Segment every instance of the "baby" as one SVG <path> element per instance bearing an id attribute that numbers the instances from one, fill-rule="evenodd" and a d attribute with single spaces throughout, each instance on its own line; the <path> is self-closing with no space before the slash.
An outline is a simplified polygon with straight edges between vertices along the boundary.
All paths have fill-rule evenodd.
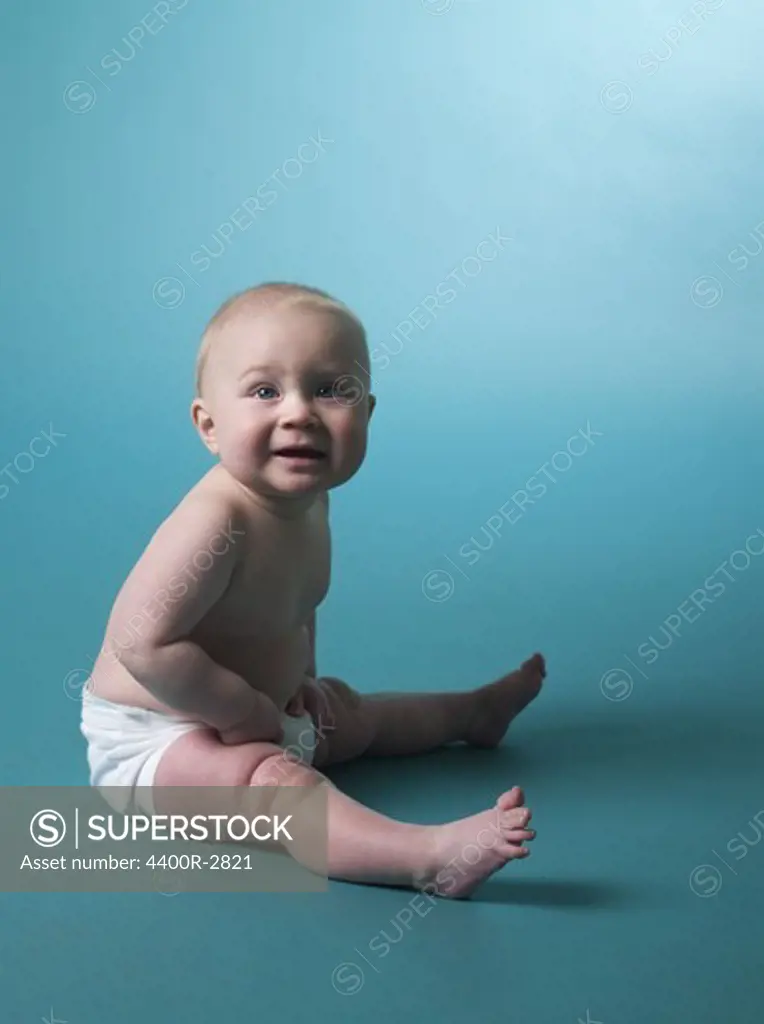
<path id="1" fill-rule="evenodd" d="M 450 897 L 465 897 L 509 860 L 526 857 L 535 833 L 527 827 L 531 816 L 518 786 L 500 795 L 494 806 L 468 818 L 435 827 L 398 822 L 366 808 L 337 789 L 319 770 L 361 756 L 411 755 L 456 742 L 484 748 L 498 745 L 512 720 L 539 692 L 546 669 L 539 653 L 502 679 L 468 692 L 362 695 L 337 678 L 318 676 L 315 661 L 315 610 L 327 593 L 330 575 L 329 492 L 352 478 L 365 459 L 369 423 L 377 400 L 359 382 L 371 378 L 364 327 L 348 308 L 321 290 L 295 284 L 269 283 L 248 290 L 227 301 L 209 323 L 200 348 L 191 420 L 216 463 L 162 523 L 117 595 L 83 703 L 82 731 L 87 741 L 91 784 L 151 794 L 140 806 L 149 813 L 172 813 L 172 787 L 325 786 L 328 806 L 328 876 L 363 883 L 425 888 Z M 440 888 L 444 868 L 477 840 L 478 862 L 462 863 L 447 892 Z"/>

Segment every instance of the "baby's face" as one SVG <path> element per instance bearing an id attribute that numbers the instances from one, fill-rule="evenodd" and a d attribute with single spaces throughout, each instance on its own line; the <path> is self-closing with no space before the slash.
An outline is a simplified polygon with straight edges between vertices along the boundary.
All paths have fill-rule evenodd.
<path id="1" fill-rule="evenodd" d="M 256 315 L 243 313 L 227 326 L 210 355 L 205 389 L 206 405 L 215 428 L 212 448 L 232 475 L 245 485 L 270 496 L 302 496 L 336 487 L 353 476 L 363 462 L 367 444 L 367 428 L 375 399 L 360 388 L 366 359 L 363 343 L 339 315 L 310 306 L 295 305 Z"/>

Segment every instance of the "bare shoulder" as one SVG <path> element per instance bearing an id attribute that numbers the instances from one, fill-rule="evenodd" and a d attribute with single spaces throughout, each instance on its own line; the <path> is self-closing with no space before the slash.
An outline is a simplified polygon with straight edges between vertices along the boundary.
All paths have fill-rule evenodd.
<path id="1" fill-rule="evenodd" d="M 245 556 L 246 526 L 238 496 L 220 480 L 209 474 L 183 498 L 158 527 L 121 588 L 112 610 L 111 627 L 117 629 L 141 616 L 149 623 L 141 633 L 141 639 L 148 643 L 164 642 L 187 633 L 224 594 L 238 565 Z"/>
<path id="2" fill-rule="evenodd" d="M 151 544 L 158 543 L 162 546 L 178 547 L 180 551 L 187 550 L 206 550 L 222 552 L 223 540 L 229 542 L 227 546 L 233 553 L 237 539 L 246 537 L 248 520 L 240 497 L 224 478 L 213 470 L 200 480 L 183 498 L 162 523 L 154 535 Z"/>

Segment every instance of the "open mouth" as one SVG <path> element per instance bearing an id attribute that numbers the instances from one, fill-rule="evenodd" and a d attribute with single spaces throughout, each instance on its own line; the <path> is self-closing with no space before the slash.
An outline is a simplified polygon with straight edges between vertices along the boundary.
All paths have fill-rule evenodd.
<path id="1" fill-rule="evenodd" d="M 317 449 L 308 447 L 287 447 L 277 450 L 273 453 L 280 457 L 313 461 L 319 461 L 326 458 L 325 453 Z"/>

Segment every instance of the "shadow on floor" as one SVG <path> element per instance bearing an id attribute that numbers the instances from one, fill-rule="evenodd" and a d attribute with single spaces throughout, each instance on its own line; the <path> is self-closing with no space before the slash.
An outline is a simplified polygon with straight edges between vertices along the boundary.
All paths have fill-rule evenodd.
<path id="1" fill-rule="evenodd" d="M 748 713 L 663 710 L 652 715 L 632 713 L 620 721 L 607 714 L 550 721 L 519 721 L 497 750 L 487 751 L 455 746 L 416 757 L 362 759 L 326 771 L 340 789 L 359 801 L 394 817 L 433 823 L 477 811 L 475 794 L 484 794 L 492 801 L 502 790 L 516 783 L 533 792 L 532 806 L 540 796 L 572 801 L 587 793 L 588 813 L 594 816 L 615 806 L 633 806 L 661 793 L 681 807 L 707 783 L 736 792 L 750 789 L 752 779 L 761 778 L 764 759 L 762 714 Z M 609 908 L 665 904 L 665 896 L 643 885 L 627 885 L 578 880 L 503 879 L 496 876 L 479 889 L 472 901 L 563 908 Z"/>
<path id="2" fill-rule="evenodd" d="M 419 756 L 400 758 L 369 758 L 333 767 L 326 772 L 338 786 L 360 800 L 365 789 L 383 783 L 386 794 L 398 788 L 428 787 L 435 782 L 440 789 L 455 777 L 469 786 L 486 786 L 493 793 L 498 780 L 522 780 L 523 786 L 597 784 L 599 792 L 637 779 L 642 787 L 653 782 L 664 784 L 711 768 L 716 776 L 749 778 L 750 771 L 760 769 L 764 760 L 764 715 L 740 717 L 734 710 L 725 712 L 684 712 L 680 714 L 631 715 L 621 722 L 610 716 L 568 717 L 552 724 L 524 719 L 515 723 L 499 748 L 486 751 L 456 745 Z"/>
<path id="3" fill-rule="evenodd" d="M 472 902 L 483 903 L 499 903 L 519 905 L 531 905 L 536 907 L 610 909 L 643 903 L 642 896 L 637 887 L 616 886 L 611 884 L 557 880 L 529 880 L 517 878 L 511 880 L 493 879 L 482 887 L 472 898 Z"/>

